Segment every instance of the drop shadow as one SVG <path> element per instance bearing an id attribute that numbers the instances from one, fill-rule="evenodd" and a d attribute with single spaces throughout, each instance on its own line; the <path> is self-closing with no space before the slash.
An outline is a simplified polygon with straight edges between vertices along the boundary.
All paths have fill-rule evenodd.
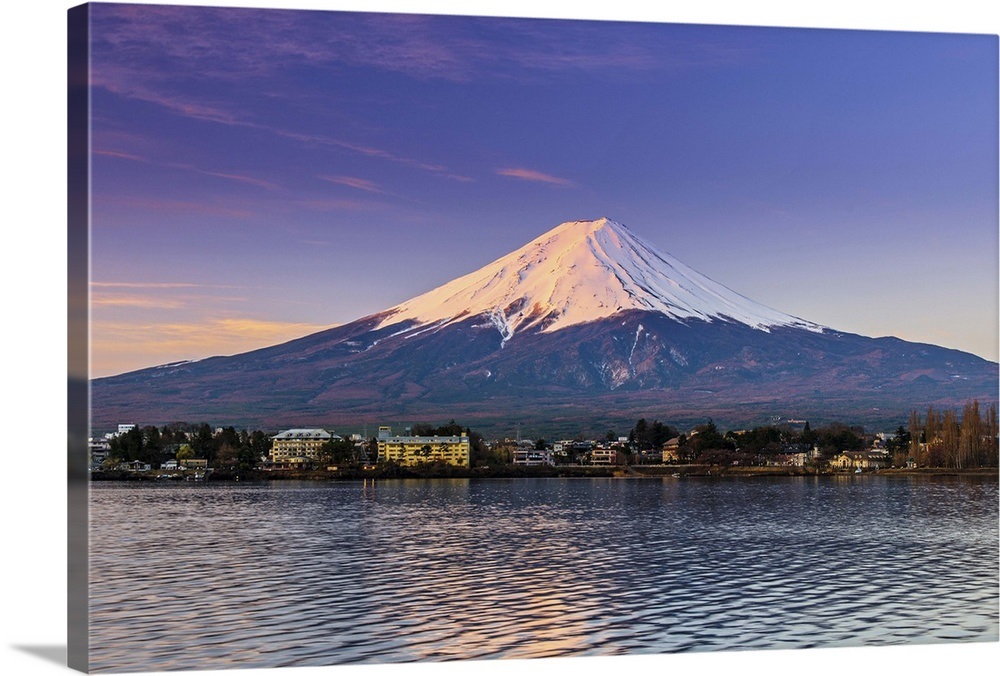
<path id="1" fill-rule="evenodd" d="M 15 649 L 61 666 L 67 666 L 67 645 L 12 645 L 11 647 Z"/>

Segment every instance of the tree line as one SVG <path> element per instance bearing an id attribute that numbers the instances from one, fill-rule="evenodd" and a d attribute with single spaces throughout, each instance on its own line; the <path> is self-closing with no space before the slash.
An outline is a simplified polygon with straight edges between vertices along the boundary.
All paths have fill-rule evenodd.
<path id="1" fill-rule="evenodd" d="M 640 418 L 629 433 L 625 451 L 631 463 L 637 453 L 646 450 L 658 450 L 670 439 L 678 438 L 678 461 L 702 464 L 763 464 L 775 455 L 814 448 L 818 449 L 818 462 L 824 462 L 845 451 L 862 451 L 869 447 L 870 440 L 863 427 L 834 422 L 814 430 L 807 421 L 801 431 L 788 426 L 760 426 L 749 430 L 720 432 L 711 421 L 698 425 L 686 436 L 673 426 Z M 909 462 L 921 467 L 939 467 L 961 469 L 998 466 L 998 421 L 996 403 L 984 408 L 976 399 L 965 404 L 962 410 L 936 410 L 931 406 L 923 417 L 915 410 L 911 412 L 908 426 L 901 425 L 885 441 L 883 446 L 895 466 L 904 466 Z"/>
<path id="2" fill-rule="evenodd" d="M 207 424 L 172 423 L 159 428 L 155 426 L 136 427 L 125 433 L 111 438 L 109 442 L 109 456 L 105 466 L 112 467 L 124 462 L 139 461 L 156 468 L 169 459 L 176 459 L 181 462 L 190 458 L 205 458 L 211 467 L 245 470 L 258 467 L 260 457 L 270 453 L 271 437 L 261 430 L 237 430 L 231 426 L 216 431 Z"/>
<path id="3" fill-rule="evenodd" d="M 936 467 L 946 467 L 959 469 L 998 466 L 998 429 L 996 404 L 991 404 L 982 411 L 978 400 L 966 403 L 960 415 L 954 410 L 937 411 L 931 406 L 923 417 L 915 409 L 910 413 L 908 458 L 919 466 Z"/>
<path id="4" fill-rule="evenodd" d="M 655 420 L 651 423 L 641 417 L 630 431 L 624 449 L 630 463 L 644 451 L 659 451 L 667 441 L 677 439 L 676 451 L 679 462 L 703 464 L 730 464 L 734 462 L 747 465 L 764 464 L 776 455 L 818 448 L 821 459 L 828 460 L 842 451 L 861 451 L 867 447 L 864 428 L 834 422 L 814 430 L 808 421 L 801 430 L 788 426 L 760 426 L 747 430 L 721 432 L 711 420 L 696 426 L 687 434 L 679 432 L 676 427 Z"/>

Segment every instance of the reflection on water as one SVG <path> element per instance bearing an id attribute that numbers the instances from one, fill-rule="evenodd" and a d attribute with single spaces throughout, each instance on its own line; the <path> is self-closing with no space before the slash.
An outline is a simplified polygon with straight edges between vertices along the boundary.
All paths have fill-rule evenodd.
<path id="1" fill-rule="evenodd" d="M 91 495 L 91 668 L 116 671 L 282 666 L 370 662 L 860 645 L 998 640 L 998 485 L 996 479 L 879 478 L 870 476 L 741 480 L 632 480 L 618 479 L 416 480 L 223 486 L 94 484 Z"/>

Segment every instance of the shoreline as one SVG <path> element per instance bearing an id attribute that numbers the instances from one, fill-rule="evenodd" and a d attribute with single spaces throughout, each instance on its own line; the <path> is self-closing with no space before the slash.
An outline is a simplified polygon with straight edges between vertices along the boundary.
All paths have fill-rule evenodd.
<path id="1" fill-rule="evenodd" d="M 165 476 L 162 471 L 138 472 L 116 471 L 99 471 L 90 473 L 90 482 L 114 481 L 169 483 L 179 482 L 216 483 L 224 482 L 345 481 L 369 479 L 437 479 L 460 478 L 482 479 L 541 478 L 624 478 L 647 479 L 678 478 L 751 478 L 774 477 L 839 477 L 898 476 L 951 477 L 972 476 L 1000 478 L 1000 470 L 995 467 L 958 469 L 952 468 L 892 468 L 866 471 L 859 473 L 848 471 L 819 471 L 803 468 L 783 467 L 688 465 L 581 466 L 576 465 L 527 467 L 521 466 L 463 468 L 404 468 L 398 467 L 369 470 L 351 468 L 337 471 L 317 470 L 251 470 L 243 471 L 213 470 L 196 481 L 194 472 Z"/>

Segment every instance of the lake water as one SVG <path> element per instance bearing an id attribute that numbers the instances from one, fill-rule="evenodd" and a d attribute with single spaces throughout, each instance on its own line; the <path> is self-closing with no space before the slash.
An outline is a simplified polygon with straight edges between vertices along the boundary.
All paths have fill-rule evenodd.
<path id="1" fill-rule="evenodd" d="M 408 661 L 869 645 L 998 640 L 998 483 L 995 478 L 847 477 L 706 479 L 389 480 L 376 482 L 276 483 L 251 485 L 94 483 L 91 492 L 91 669 L 108 671 L 200 669 Z"/>

